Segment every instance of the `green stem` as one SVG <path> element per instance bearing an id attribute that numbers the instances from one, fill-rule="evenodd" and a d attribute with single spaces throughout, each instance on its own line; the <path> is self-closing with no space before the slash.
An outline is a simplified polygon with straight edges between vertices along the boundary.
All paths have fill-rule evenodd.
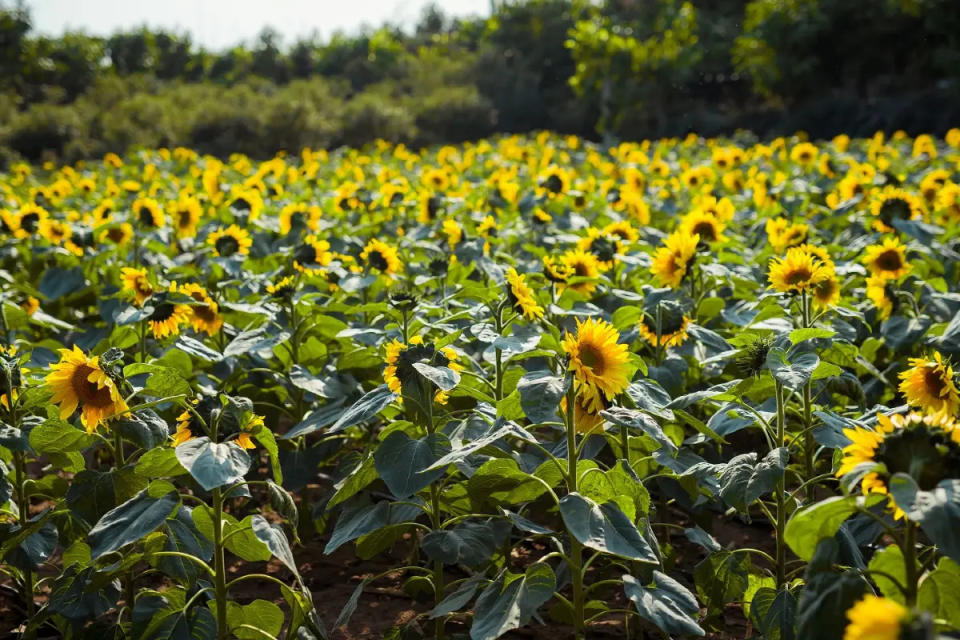
<path id="1" fill-rule="evenodd" d="M 584 577 L 582 556 L 583 546 L 572 533 L 568 531 L 571 549 L 568 560 L 572 584 L 574 635 L 575 640 L 580 640 L 586 637 L 585 603 Z M 571 383 L 567 396 L 566 419 L 567 458 L 567 486 L 568 494 L 578 492 L 578 450 L 576 440 L 575 411 L 576 394 L 575 383 Z"/>
<path id="2" fill-rule="evenodd" d="M 213 508 L 214 562 L 214 583 L 218 629 L 217 636 L 218 640 L 227 640 L 228 636 L 226 608 L 227 604 L 227 591 L 225 567 L 225 556 L 223 542 L 222 520 L 223 510 L 223 501 L 221 490 L 218 486 L 212 490 Z"/>
<path id="3" fill-rule="evenodd" d="M 502 350 L 498 348 L 495 351 L 495 378 L 494 397 L 498 403 L 503 397 L 502 386 L 503 388 L 503 373 Z M 494 318 L 496 329 L 498 336 L 502 334 L 503 327 L 502 318 L 502 311 L 501 307 L 497 307 Z"/>
<path id="4" fill-rule="evenodd" d="M 916 604 L 918 591 L 919 573 L 917 569 L 916 554 L 916 524 L 909 520 L 907 520 L 901 547 L 902 552 L 905 564 L 905 584 L 904 594 L 907 607 L 912 607 Z"/>
<path id="5" fill-rule="evenodd" d="M 21 452 L 14 452 L 15 472 L 20 525 L 25 528 L 29 519 L 30 502 L 26 487 L 26 467 L 25 454 Z M 26 568 L 23 573 L 23 592 L 25 603 L 28 623 L 34 618 L 36 610 L 34 596 L 34 577 L 33 572 L 30 568 Z M 28 624 L 27 630 L 23 636 L 25 640 L 31 640 L 36 637 L 36 631 Z M 8 401 L 12 404 L 12 395 L 8 395 Z"/>
<path id="6" fill-rule="evenodd" d="M 786 525 L 786 496 L 785 483 L 786 471 L 784 470 L 777 482 L 775 490 L 776 496 L 776 554 L 775 561 L 776 583 L 778 591 L 785 584 L 786 580 L 785 570 L 786 566 L 786 547 L 784 537 Z M 776 382 L 775 387 L 777 411 L 776 444 L 778 448 L 783 447 L 785 440 L 785 413 L 783 388 L 780 382 Z"/>
<path id="7" fill-rule="evenodd" d="M 804 437 L 803 448 L 805 479 L 814 478 L 815 473 L 814 464 L 814 453 L 816 449 L 816 444 L 811 427 L 812 423 L 812 402 L 811 397 L 812 381 L 808 381 L 803 388 L 803 421 Z M 801 297 L 803 328 L 810 328 L 810 301 L 806 291 L 802 291 Z"/>

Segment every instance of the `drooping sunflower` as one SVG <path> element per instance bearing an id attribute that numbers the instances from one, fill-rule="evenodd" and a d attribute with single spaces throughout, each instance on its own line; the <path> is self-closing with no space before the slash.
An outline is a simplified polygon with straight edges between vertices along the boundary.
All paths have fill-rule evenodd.
<path id="1" fill-rule="evenodd" d="M 786 218 L 771 218 L 766 221 L 765 230 L 770 244 L 774 251 L 778 253 L 784 253 L 788 248 L 802 244 L 806 239 L 808 231 L 808 227 L 806 224 L 798 223 L 791 224 Z"/>
<path id="2" fill-rule="evenodd" d="M 691 321 L 686 315 L 682 315 L 678 318 L 670 314 L 661 316 L 661 333 L 658 340 L 656 325 L 656 319 L 645 314 L 638 323 L 638 331 L 641 337 L 654 347 L 661 346 L 669 347 L 682 345 L 688 337 L 687 329 Z"/>
<path id="3" fill-rule="evenodd" d="M 923 358 L 912 358 L 907 361 L 911 368 L 899 374 L 901 381 L 899 391 L 904 394 L 908 403 L 930 413 L 943 411 L 952 416 L 956 416 L 960 405 L 960 392 L 957 387 L 953 369 L 949 361 L 945 361 L 939 352 L 934 352 L 933 359 Z"/>
<path id="4" fill-rule="evenodd" d="M 72 235 L 73 231 L 69 224 L 52 218 L 48 218 L 41 221 L 39 225 L 39 234 L 52 244 L 57 245 L 62 245 L 69 240 Z"/>
<path id="5" fill-rule="evenodd" d="M 876 218 L 871 226 L 877 231 L 890 233 L 894 232 L 893 222 L 897 220 L 915 220 L 923 217 L 923 205 L 919 197 L 900 188 L 892 186 L 886 186 L 881 191 L 873 193 L 870 204 L 870 211 Z"/>
<path id="6" fill-rule="evenodd" d="M 835 475 L 839 478 L 851 473 L 867 471 L 862 465 L 873 465 L 860 481 L 864 496 L 871 493 L 888 494 L 887 478 L 897 473 L 908 473 L 924 491 L 932 489 L 942 480 L 953 476 L 960 461 L 960 431 L 953 418 L 944 413 L 926 414 L 912 412 L 905 415 L 878 415 L 875 428 L 856 427 L 842 431 L 852 442 L 843 449 L 843 457 Z M 905 513 L 893 502 L 895 518 L 903 518 Z"/>
<path id="7" fill-rule="evenodd" d="M 654 254 L 650 272 L 660 284 L 673 288 L 679 287 L 696 253 L 697 245 L 700 239 L 699 235 L 691 235 L 682 231 L 675 231 L 664 240 L 664 246 L 658 248 Z"/>
<path id="8" fill-rule="evenodd" d="M 610 403 L 595 388 L 578 382 L 576 386 L 574 413 L 574 424 L 576 432 L 585 435 L 597 431 L 603 424 L 605 420 L 599 413 L 603 410 L 609 408 Z M 561 401 L 561 410 L 566 412 L 567 406 L 567 401 L 565 396 Z"/>
<path id="9" fill-rule="evenodd" d="M 168 202 L 167 213 L 172 221 L 177 234 L 180 238 L 193 237 L 196 235 L 196 228 L 202 213 L 202 208 L 199 201 L 196 198 L 187 196 Z"/>
<path id="10" fill-rule="evenodd" d="M 231 441 L 242 449 L 255 449 L 256 445 L 253 443 L 252 436 L 258 431 L 266 428 L 263 417 L 255 414 L 251 414 L 242 426 L 236 438 Z"/>
<path id="11" fill-rule="evenodd" d="M 609 401 L 625 390 L 630 381 L 630 369 L 627 345 L 618 343 L 619 333 L 613 326 L 605 321 L 591 318 L 585 321 L 578 320 L 575 335 L 567 332 L 562 343 L 563 350 L 570 356 L 569 366 L 576 379 L 584 385 L 598 389 Z"/>
<path id="12" fill-rule="evenodd" d="M 400 361 L 406 354 L 416 361 L 423 359 L 429 359 L 456 372 L 464 371 L 464 366 L 458 362 L 460 356 L 457 351 L 447 345 L 438 349 L 433 345 L 425 345 L 423 338 L 419 336 L 412 336 L 408 344 L 395 339 L 386 345 L 385 351 L 383 378 L 389 389 L 395 393 L 402 394 L 402 383 L 397 369 L 404 364 Z M 434 401 L 438 404 L 446 404 L 449 398 L 448 393 L 439 389 L 434 393 Z"/>
<path id="13" fill-rule="evenodd" d="M 324 267 L 329 265 L 334 259 L 334 255 L 330 250 L 330 244 L 326 241 L 320 239 L 314 235 L 310 235 L 305 238 L 303 242 L 294 249 L 293 254 L 293 265 L 296 270 L 309 275 L 315 273 Z"/>
<path id="14" fill-rule="evenodd" d="M 846 616 L 849 622 L 845 629 L 843 640 L 899 640 L 901 636 L 901 630 L 909 616 L 909 610 L 901 604 L 891 599 L 868 594 L 847 611 Z"/>
<path id="15" fill-rule="evenodd" d="M 234 193 L 228 203 L 231 208 L 241 213 L 246 213 L 249 220 L 254 220 L 258 218 L 263 208 L 263 198 L 260 192 L 254 188 L 240 189 Z"/>
<path id="16" fill-rule="evenodd" d="M 399 258 L 397 249 L 378 239 L 371 239 L 365 246 L 360 256 L 367 266 L 374 268 L 385 274 L 395 274 L 402 271 L 403 266 Z"/>
<path id="17" fill-rule="evenodd" d="M 52 402 L 60 406 L 60 419 L 66 420 L 79 408 L 81 412 L 81 422 L 89 434 L 94 432 L 98 426 L 119 413 L 125 412 L 128 408 L 115 383 L 99 365 L 98 356 L 87 356 L 79 347 L 75 346 L 71 349 L 60 349 L 60 362 L 51 365 L 51 372 L 44 379 L 53 392 Z"/>
<path id="18" fill-rule="evenodd" d="M 133 295 L 136 306 L 142 306 L 145 301 L 154 293 L 154 289 L 149 280 L 146 268 L 137 268 L 125 267 L 121 270 L 122 286 L 122 290 Z"/>
<path id="19" fill-rule="evenodd" d="M 544 308 L 537 303 L 533 290 L 526 283 L 523 275 L 519 274 L 515 268 L 511 267 L 506 274 L 508 285 L 508 295 L 514 308 L 521 313 L 529 320 L 535 320 L 543 317 L 544 313 Z"/>
<path id="20" fill-rule="evenodd" d="M 911 271 L 911 266 L 906 256 L 906 247 L 895 237 L 887 237 L 881 243 L 866 247 L 863 261 L 873 275 L 889 279 L 897 279 Z"/>
<path id="21" fill-rule="evenodd" d="M 543 269 L 544 276 L 550 281 L 554 283 L 565 284 L 574 273 L 573 269 L 560 259 L 555 258 L 549 255 L 545 255 L 542 259 Z"/>
<path id="22" fill-rule="evenodd" d="M 835 271 L 832 261 L 825 257 L 825 252 L 809 245 L 803 245 L 788 249 L 784 258 L 776 258 L 772 260 L 768 272 L 768 278 L 772 288 L 781 293 L 794 293 L 810 290 L 834 275 Z"/>
<path id="23" fill-rule="evenodd" d="M 122 245 L 127 243 L 133 238 L 134 232 L 131 224 L 125 222 L 109 226 L 110 228 L 103 230 L 100 234 L 99 238 L 102 243 L 110 242 L 117 245 Z"/>
<path id="24" fill-rule="evenodd" d="M 821 311 L 835 305 L 839 302 L 841 296 L 840 283 L 835 275 L 831 275 L 814 286 L 812 290 L 812 301 L 814 308 Z"/>
<path id="25" fill-rule="evenodd" d="M 225 228 L 221 228 L 208 235 L 207 240 L 207 244 L 212 247 L 214 254 L 219 257 L 230 257 L 234 255 L 248 255 L 250 247 L 252 246 L 252 240 L 248 232 L 235 224 Z"/>
<path id="26" fill-rule="evenodd" d="M 602 231 L 605 235 L 619 238 L 623 245 L 628 245 L 633 244 L 639 240 L 639 232 L 627 220 L 612 222 L 603 227 Z"/>
<path id="27" fill-rule="evenodd" d="M 866 281 L 866 294 L 878 311 L 878 317 L 881 321 L 889 318 L 897 303 L 897 299 L 895 293 L 891 288 L 891 280 L 878 276 L 869 276 Z"/>
<path id="28" fill-rule="evenodd" d="M 132 205 L 131 210 L 135 221 L 144 227 L 150 229 L 156 229 L 164 226 L 165 220 L 163 210 L 157 201 L 151 198 L 138 198 Z"/>
<path id="29" fill-rule="evenodd" d="M 189 322 L 196 333 L 204 332 L 211 336 L 217 334 L 224 322 L 219 313 L 218 305 L 209 295 L 205 288 L 195 283 L 186 283 L 179 287 L 180 292 L 193 298 L 198 304 L 188 306 Z"/>

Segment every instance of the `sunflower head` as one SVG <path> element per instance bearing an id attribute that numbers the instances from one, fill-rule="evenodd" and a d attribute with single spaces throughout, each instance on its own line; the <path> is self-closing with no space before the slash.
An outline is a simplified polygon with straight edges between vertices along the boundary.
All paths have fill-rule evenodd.
<path id="1" fill-rule="evenodd" d="M 360 255 L 360 257 L 368 267 L 375 269 L 385 274 L 395 274 L 402 271 L 402 265 L 398 254 L 397 249 L 378 239 L 371 239 L 364 248 Z"/>
<path id="2" fill-rule="evenodd" d="M 906 256 L 906 247 L 895 237 L 887 237 L 879 244 L 867 246 L 863 261 L 873 275 L 889 279 L 899 278 L 911 271 L 911 266 Z"/>
<path id="3" fill-rule="evenodd" d="M 882 191 L 875 193 L 871 200 L 870 210 L 876 218 L 872 226 L 877 230 L 884 232 L 894 232 L 894 222 L 898 220 L 910 220 L 922 218 L 923 206 L 919 197 L 895 186 L 887 186 Z"/>
<path id="4" fill-rule="evenodd" d="M 406 407 L 421 419 L 427 419 L 426 405 L 430 402 L 445 404 L 448 400 L 448 390 L 440 389 L 430 380 L 418 371 L 414 364 L 424 364 L 434 368 L 446 368 L 458 374 L 464 368 L 458 361 L 460 357 L 456 350 L 448 346 L 438 347 L 434 344 L 425 342 L 421 336 L 413 336 L 407 344 L 395 339 L 386 345 L 385 352 L 383 378 L 389 389 L 395 393 L 399 393 Z"/>
<path id="5" fill-rule="evenodd" d="M 310 235 L 299 245 L 293 250 L 293 265 L 295 269 L 307 274 L 311 274 L 328 265 L 334 260 L 334 255 L 330 250 L 330 245 L 326 240 L 321 240 L 314 235 Z"/>
<path id="6" fill-rule="evenodd" d="M 511 267 L 506 273 L 507 285 L 507 296 L 510 303 L 513 308 L 530 320 L 535 320 L 543 317 L 544 313 L 544 308 L 537 303 L 534 292 L 526 282 L 524 276 L 518 273 L 515 268 Z"/>
<path id="7" fill-rule="evenodd" d="M 670 292 L 665 289 L 647 296 L 644 305 L 644 312 L 637 326 L 640 336 L 647 342 L 655 347 L 681 346 L 688 337 L 687 330 L 691 322 L 690 318 L 686 315 L 684 305 L 670 293 L 665 298 L 660 292 Z"/>
<path id="8" fill-rule="evenodd" d="M 286 276 L 266 286 L 266 291 L 273 297 L 283 299 L 288 299 L 292 297 L 296 289 L 296 284 L 294 276 Z"/>
<path id="9" fill-rule="evenodd" d="M 660 284 L 674 289 L 678 288 L 686 275 L 695 257 L 700 236 L 696 234 L 690 234 L 682 230 L 678 230 L 666 238 L 662 247 L 658 248 L 654 254 L 651 267 L 651 273 Z"/>
<path id="10" fill-rule="evenodd" d="M 207 244 L 212 248 L 215 255 L 219 257 L 231 257 L 235 255 L 247 255 L 252 245 L 252 240 L 248 232 L 235 224 L 225 228 L 220 228 L 209 235 L 207 239 Z"/>
<path id="11" fill-rule="evenodd" d="M 783 293 L 795 293 L 810 290 L 834 275 L 835 267 L 824 250 L 808 245 L 802 245 L 788 250 L 784 258 L 777 258 L 772 261 L 768 273 L 768 278 L 772 288 Z"/>
<path id="12" fill-rule="evenodd" d="M 150 282 L 145 268 L 137 268 L 125 267 L 121 270 L 122 286 L 124 292 L 133 296 L 135 302 L 138 306 L 142 306 L 147 299 L 154 294 L 154 288 Z"/>
<path id="13" fill-rule="evenodd" d="M 932 358 L 910 358 L 909 363 L 911 368 L 899 375 L 901 382 L 899 389 L 911 406 L 916 406 L 927 412 L 945 412 L 951 416 L 957 415 L 960 404 L 960 396 L 954 371 L 949 360 L 945 361 L 939 352 L 935 352 Z"/>
<path id="14" fill-rule="evenodd" d="M 902 631 L 909 621 L 910 613 L 906 607 L 896 601 L 871 594 L 867 595 L 848 610 L 846 615 L 849 622 L 844 633 L 843 640 L 900 640 Z"/>
<path id="15" fill-rule="evenodd" d="M 627 345 L 618 343 L 619 333 L 608 321 L 591 319 L 584 321 L 577 320 L 576 334 L 567 332 L 562 343 L 563 349 L 569 357 L 569 367 L 578 382 L 600 392 L 610 401 L 629 386 L 631 374 L 628 349 Z"/>
<path id="16" fill-rule="evenodd" d="M 127 410 L 127 406 L 115 382 L 101 366 L 97 356 L 88 356 L 75 345 L 73 349 L 60 349 L 61 358 L 59 362 L 51 365 L 51 371 L 44 379 L 53 392 L 52 402 L 60 406 L 60 418 L 65 421 L 79 408 L 81 412 L 81 421 L 88 433 L 92 433 L 99 426 L 112 417 Z"/>
<path id="17" fill-rule="evenodd" d="M 552 256 L 546 255 L 542 259 L 544 276 L 550 281 L 556 283 L 566 283 L 574 273 L 573 269 L 569 266 L 561 259 L 557 259 Z"/>
<path id="18" fill-rule="evenodd" d="M 391 306 L 395 309 L 406 313 L 412 311 L 416 306 L 418 301 L 417 297 L 413 293 L 405 291 L 400 291 L 389 294 L 389 299 Z"/>

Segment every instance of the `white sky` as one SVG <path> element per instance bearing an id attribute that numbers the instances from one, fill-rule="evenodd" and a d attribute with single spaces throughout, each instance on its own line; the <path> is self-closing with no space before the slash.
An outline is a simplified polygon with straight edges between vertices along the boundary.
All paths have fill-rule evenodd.
<path id="1" fill-rule="evenodd" d="M 409 27 L 415 24 L 428 0 L 27 0 L 35 31 L 45 35 L 59 35 L 67 31 L 82 31 L 91 35 L 106 35 L 143 26 L 190 33 L 194 42 L 209 50 L 222 50 L 244 42 L 251 43 L 264 26 L 271 26 L 282 35 L 284 45 L 289 45 L 300 36 L 307 36 L 316 31 L 324 41 L 337 30 L 354 33 L 363 25 L 379 26 L 385 22 Z M 448 16 L 489 15 L 490 0 L 435 0 Z M 0 4 L 9 5 L 14 3 L 0 0 Z"/>

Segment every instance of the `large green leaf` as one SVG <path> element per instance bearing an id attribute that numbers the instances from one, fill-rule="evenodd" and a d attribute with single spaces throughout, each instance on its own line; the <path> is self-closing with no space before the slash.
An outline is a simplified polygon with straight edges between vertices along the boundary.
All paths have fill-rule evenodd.
<path id="1" fill-rule="evenodd" d="M 695 583 L 701 599 L 707 606 L 710 616 L 719 614 L 728 603 L 741 601 L 748 587 L 751 564 L 748 554 L 719 551 L 709 555 L 694 568 Z"/>
<path id="2" fill-rule="evenodd" d="M 191 395 L 191 388 L 189 382 L 185 379 L 183 373 L 174 368 L 150 363 L 136 363 L 125 366 L 124 371 L 124 376 L 130 378 L 144 373 L 148 374 L 143 392 L 147 394 L 158 397 L 167 397 L 177 395 Z"/>
<path id="3" fill-rule="evenodd" d="M 284 621 L 284 616 L 280 607 L 273 603 L 262 599 L 258 599 L 244 605 L 231 601 L 227 601 L 227 623 L 230 630 L 235 637 L 241 640 L 261 640 L 267 636 L 278 638 Z M 215 614 L 216 605 L 214 601 L 208 601 L 208 605 Z"/>
<path id="4" fill-rule="evenodd" d="M 789 453 L 786 447 L 770 450 L 763 459 L 758 462 L 756 453 L 748 453 L 739 455 L 730 460 L 721 471 L 719 477 L 721 496 L 726 503 L 744 512 L 748 506 L 763 495 L 771 492 L 782 477 L 789 460 Z"/>
<path id="5" fill-rule="evenodd" d="M 554 376 L 549 370 L 535 370 L 527 373 L 517 381 L 516 389 L 520 396 L 520 403 L 526 417 L 533 423 L 544 423 L 558 420 L 557 411 L 561 400 L 566 393 L 571 380 L 567 377 Z"/>
<path id="6" fill-rule="evenodd" d="M 451 565 L 462 564 L 468 566 L 478 566 L 487 561 L 492 556 L 503 539 L 494 521 L 472 522 L 467 521 L 449 529 L 435 530 L 428 533 L 421 539 L 421 547 L 430 560 L 438 560 Z"/>
<path id="7" fill-rule="evenodd" d="M 502 575 L 483 590 L 475 602 L 473 621 L 470 631 L 470 640 L 493 640 L 507 632 L 526 624 L 539 607 L 552 597 L 557 586 L 553 570 L 545 563 L 535 563 L 527 568 L 526 572 L 521 576 L 506 577 Z"/>
<path id="8" fill-rule="evenodd" d="M 646 586 L 630 575 L 622 575 L 625 594 L 634 604 L 640 616 L 654 624 L 666 634 L 675 634 L 704 636 L 705 632 L 696 621 L 696 617 L 699 612 L 699 606 L 693 594 L 679 583 L 665 574 L 654 570 L 652 584 Z"/>
<path id="9" fill-rule="evenodd" d="M 899 545 L 890 545 L 874 553 L 868 565 L 868 570 L 876 572 L 870 575 L 884 596 L 901 604 L 905 604 L 905 597 L 899 585 L 906 585 L 906 568 L 905 559 Z"/>
<path id="10" fill-rule="evenodd" d="M 578 493 L 570 493 L 560 500 L 560 512 L 568 531 L 587 548 L 636 561 L 659 564 L 658 558 L 632 521 L 622 512 L 615 502 L 608 502 L 600 505 Z"/>
<path id="11" fill-rule="evenodd" d="M 129 500 L 106 513 L 88 533 L 88 541 L 91 547 L 91 557 L 95 560 L 104 555 L 137 541 L 163 524 L 179 503 L 179 495 L 174 490 L 158 498 L 151 497 L 146 488 Z"/>
<path id="12" fill-rule="evenodd" d="M 393 431 L 381 442 L 373 455 L 377 471 L 395 497 L 402 499 L 410 497 L 439 479 L 444 475 L 445 469 L 441 468 L 430 470 L 431 466 L 450 451 L 450 444 L 446 436 L 440 433 L 434 433 L 415 440 L 402 431 Z"/>
<path id="13" fill-rule="evenodd" d="M 754 595 L 750 604 L 750 616 L 757 628 L 767 640 L 794 640 L 796 636 L 796 601 L 793 595 L 788 589 L 784 588 L 778 591 L 769 587 L 762 587 Z"/>
<path id="14" fill-rule="evenodd" d="M 179 462 L 204 489 L 208 491 L 218 487 L 224 487 L 240 481 L 249 470 L 251 465 L 250 456 L 241 448 L 232 442 L 222 443 L 213 443 L 206 436 L 190 440 L 176 447 L 176 455 Z"/>
<path id="15" fill-rule="evenodd" d="M 367 393 L 340 415 L 339 419 L 328 429 L 328 433 L 335 433 L 370 419 L 399 397 L 385 385 L 381 385 Z"/>
<path id="16" fill-rule="evenodd" d="M 939 550 L 956 562 L 960 562 L 960 538 L 957 534 L 960 529 L 960 479 L 943 480 L 933 489 L 929 491 L 920 490 L 913 478 L 903 472 L 892 475 L 889 486 L 898 507 L 904 511 L 909 519 L 917 523 Z"/>
<path id="17" fill-rule="evenodd" d="M 942 558 L 935 569 L 926 574 L 920 584 L 918 595 L 918 605 L 921 609 L 931 612 L 935 617 L 944 619 L 954 627 L 960 627 L 960 565 L 948 558 Z"/>
<path id="18" fill-rule="evenodd" d="M 797 390 L 803 387 L 811 378 L 820 361 L 816 353 L 808 352 L 793 354 L 788 361 L 787 353 L 782 349 L 774 347 L 770 350 L 767 356 L 765 367 L 770 370 L 776 380 L 789 389 Z"/>
<path id="19" fill-rule="evenodd" d="M 360 500 L 344 509 L 326 546 L 324 552 L 329 554 L 344 544 L 389 525 L 412 521 L 423 513 L 422 509 L 410 504 L 401 504 L 384 501 L 372 504 L 366 501 Z"/>
<path id="20" fill-rule="evenodd" d="M 801 559 L 809 561 L 812 557 L 820 540 L 832 537 L 837 531 L 842 523 L 857 511 L 857 500 L 851 496 L 835 496 L 809 506 L 794 513 L 787 524 L 784 539 L 792 551 Z"/>
<path id="21" fill-rule="evenodd" d="M 630 429 L 639 431 L 651 437 L 664 449 L 671 453 L 677 451 L 677 446 L 666 434 L 660 426 L 653 418 L 643 411 L 621 407 L 613 407 L 599 412 L 601 416 L 613 423 Z"/>

